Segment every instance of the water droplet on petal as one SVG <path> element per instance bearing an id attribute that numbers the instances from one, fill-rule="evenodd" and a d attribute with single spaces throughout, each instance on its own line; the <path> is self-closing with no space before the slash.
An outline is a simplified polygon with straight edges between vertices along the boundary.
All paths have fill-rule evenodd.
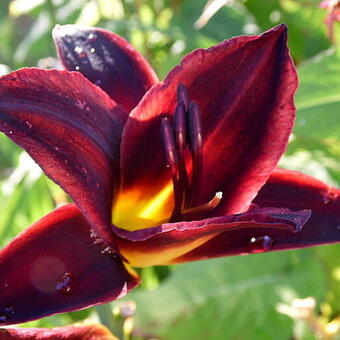
<path id="1" fill-rule="evenodd" d="M 333 192 L 329 192 L 329 193 L 321 198 L 322 203 L 325 205 L 327 205 L 331 203 L 331 201 L 335 200 L 338 196 L 337 193 Z"/>
<path id="2" fill-rule="evenodd" d="M 75 65 L 75 70 L 78 71 L 79 71 L 80 67 L 77 65 L 76 67 Z"/>
<path id="3" fill-rule="evenodd" d="M 11 130 L 9 130 L 9 134 L 13 134 L 13 131 Z"/>
<path id="4" fill-rule="evenodd" d="M 95 48 L 91 48 L 90 51 L 91 53 L 95 53 L 96 52 Z"/>
<path id="5" fill-rule="evenodd" d="M 80 109 L 85 109 L 86 105 L 86 102 L 84 101 L 78 100 L 77 99 L 76 104 Z"/>
<path id="6" fill-rule="evenodd" d="M 72 274 L 68 272 L 66 272 L 57 280 L 56 285 L 56 290 L 60 293 L 66 295 L 68 295 L 72 293 L 73 283 L 74 283 L 74 279 Z"/>
<path id="7" fill-rule="evenodd" d="M 270 236 L 266 235 L 265 236 L 259 237 L 254 238 L 256 237 L 251 238 L 249 246 L 250 246 L 250 252 L 253 253 L 259 253 L 268 251 L 272 248 L 274 240 L 273 242 L 273 240 Z"/>
<path id="8" fill-rule="evenodd" d="M 94 42 L 97 38 L 97 37 L 94 33 L 90 33 L 88 36 L 88 41 L 90 42 Z"/>
<path id="9" fill-rule="evenodd" d="M 101 252 L 101 254 L 112 254 L 113 252 L 113 250 L 109 247 L 105 247 Z"/>
<path id="10" fill-rule="evenodd" d="M 86 176 L 88 172 L 88 170 L 84 167 L 82 167 L 82 171 Z"/>
<path id="11" fill-rule="evenodd" d="M 83 50 L 84 49 L 78 46 L 77 45 L 74 49 L 74 51 L 78 56 L 78 57 L 82 59 L 86 57 L 87 56 L 86 52 Z"/>
<path id="12" fill-rule="evenodd" d="M 59 147 L 55 146 L 54 148 L 56 151 L 60 151 Z"/>
<path id="13" fill-rule="evenodd" d="M 4 308 L 0 309 L 0 322 L 2 321 L 6 321 L 10 319 L 13 314 L 14 316 L 14 310 L 12 306 L 5 306 Z"/>
<path id="14" fill-rule="evenodd" d="M 32 128 L 32 124 L 28 121 L 26 119 L 25 123 L 26 125 L 30 130 Z"/>

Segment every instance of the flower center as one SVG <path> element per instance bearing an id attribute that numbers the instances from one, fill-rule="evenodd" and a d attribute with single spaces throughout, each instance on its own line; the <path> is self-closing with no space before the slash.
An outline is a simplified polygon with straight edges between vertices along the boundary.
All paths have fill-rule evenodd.
<path id="1" fill-rule="evenodd" d="M 197 219 L 198 214 L 215 208 L 221 200 L 223 194 L 219 192 L 208 202 L 198 206 L 197 198 L 200 192 L 200 186 L 202 174 L 202 152 L 203 142 L 201 124 L 201 112 L 196 102 L 190 100 L 187 90 L 184 85 L 179 85 L 177 92 L 177 102 L 172 120 L 165 115 L 161 121 L 161 133 L 167 166 L 170 170 L 171 178 L 160 187 L 150 187 L 136 186 L 119 192 L 113 205 L 112 214 L 112 223 L 120 228 L 132 231 L 157 226 L 163 223 Z"/>
<path id="2" fill-rule="evenodd" d="M 201 112 L 199 107 L 196 102 L 190 100 L 186 87 L 181 83 L 178 88 L 177 97 L 177 102 L 172 125 L 168 117 L 162 118 L 161 130 L 165 153 L 166 153 L 167 165 L 170 169 L 172 178 L 174 195 L 174 208 L 170 221 L 174 222 L 181 220 L 193 220 L 196 214 L 214 209 L 218 205 L 222 198 L 222 192 L 217 192 L 213 198 L 208 202 L 201 205 L 197 205 L 197 198 L 199 194 L 202 172 L 202 163 L 203 159 L 202 152 L 203 142 L 201 124 Z M 191 172 L 187 168 L 188 163 L 191 168 Z M 190 179 L 188 173 L 192 174 Z"/>

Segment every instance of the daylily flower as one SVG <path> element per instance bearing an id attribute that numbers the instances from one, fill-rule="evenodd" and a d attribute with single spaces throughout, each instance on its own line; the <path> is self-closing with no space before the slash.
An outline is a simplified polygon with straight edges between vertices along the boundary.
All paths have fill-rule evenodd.
<path id="1" fill-rule="evenodd" d="M 276 169 L 277 162 L 285 150 L 295 117 L 293 97 L 297 87 L 297 76 L 286 45 L 287 35 L 285 25 L 280 25 L 259 36 L 235 37 L 206 50 L 201 49 L 191 52 L 161 83 L 145 59 L 123 39 L 103 29 L 70 26 L 56 27 L 53 33 L 59 56 L 67 71 L 31 69 L 21 69 L 0 78 L 0 129 L 33 157 L 49 177 L 61 186 L 76 202 L 58 208 L 28 228 L 0 252 L 0 284 L 2 288 L 0 304 L 0 323 L 6 324 L 22 322 L 52 314 L 79 309 L 117 299 L 138 284 L 139 278 L 132 268 L 176 263 L 223 256 L 275 250 L 283 250 L 340 241 L 340 191 L 303 174 Z"/>
<path id="2" fill-rule="evenodd" d="M 339 22 L 340 20 L 340 1 L 338 0 L 325 0 L 320 3 L 320 7 L 323 8 L 327 9 L 328 14 L 327 15 L 325 19 L 325 23 L 327 27 L 328 35 L 331 41 L 334 43 L 336 42 L 336 39 L 334 31 L 334 26 L 335 22 Z"/>
<path id="3" fill-rule="evenodd" d="M 42 340 L 112 340 L 118 340 L 118 338 L 112 335 L 112 334 L 108 329 L 101 325 L 97 324 L 76 324 L 70 326 L 54 328 L 14 328 L 0 329 L 0 340 L 35 340 L 37 339 Z"/>

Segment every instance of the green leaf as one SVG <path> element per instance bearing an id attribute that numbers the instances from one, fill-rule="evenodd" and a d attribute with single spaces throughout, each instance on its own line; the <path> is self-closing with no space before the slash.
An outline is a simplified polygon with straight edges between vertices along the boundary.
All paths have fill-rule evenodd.
<path id="1" fill-rule="evenodd" d="M 40 169 L 26 153 L 22 152 L 19 158 L 19 165 L 11 175 L 2 183 L 0 195 L 1 218 L 0 223 L 0 246 L 4 245 L 18 233 L 44 215 L 55 207 L 54 202 L 51 196 L 47 182 Z"/>
<path id="2" fill-rule="evenodd" d="M 300 85 L 296 96 L 297 116 L 297 122 L 294 131 L 296 135 L 311 137 L 317 139 L 332 139 L 340 143 L 340 84 L 339 80 L 340 68 L 340 54 L 339 50 L 332 49 L 321 54 L 314 58 L 309 62 L 301 66 L 298 70 Z"/>
<path id="3" fill-rule="evenodd" d="M 312 295 L 318 299 L 323 297 L 325 288 L 325 277 L 321 266 L 316 262 L 312 250 L 305 250 L 218 259 L 186 264 L 181 266 L 156 290 L 149 291 L 141 290 L 130 293 L 126 299 L 135 301 L 137 305 L 136 328 L 146 333 L 151 333 L 164 339 L 195 339 L 199 340 L 208 339 L 247 339 L 251 340 L 258 339 L 290 339 L 292 335 L 292 321 L 286 316 L 279 314 L 276 310 L 277 304 L 281 302 L 289 303 L 293 298 L 304 298 Z"/>

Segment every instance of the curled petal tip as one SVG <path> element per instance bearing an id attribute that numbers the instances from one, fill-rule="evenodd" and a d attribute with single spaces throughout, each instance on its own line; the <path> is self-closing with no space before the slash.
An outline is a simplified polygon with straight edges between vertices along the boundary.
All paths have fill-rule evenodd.
<path id="1" fill-rule="evenodd" d="M 92 82 L 103 89 L 113 99 L 129 111 L 136 106 L 145 93 L 153 84 L 157 82 L 157 77 L 150 65 L 147 62 L 126 40 L 115 34 L 107 30 L 99 28 L 74 25 L 64 25 L 55 27 L 52 33 L 59 57 L 66 70 L 80 72 Z"/>

